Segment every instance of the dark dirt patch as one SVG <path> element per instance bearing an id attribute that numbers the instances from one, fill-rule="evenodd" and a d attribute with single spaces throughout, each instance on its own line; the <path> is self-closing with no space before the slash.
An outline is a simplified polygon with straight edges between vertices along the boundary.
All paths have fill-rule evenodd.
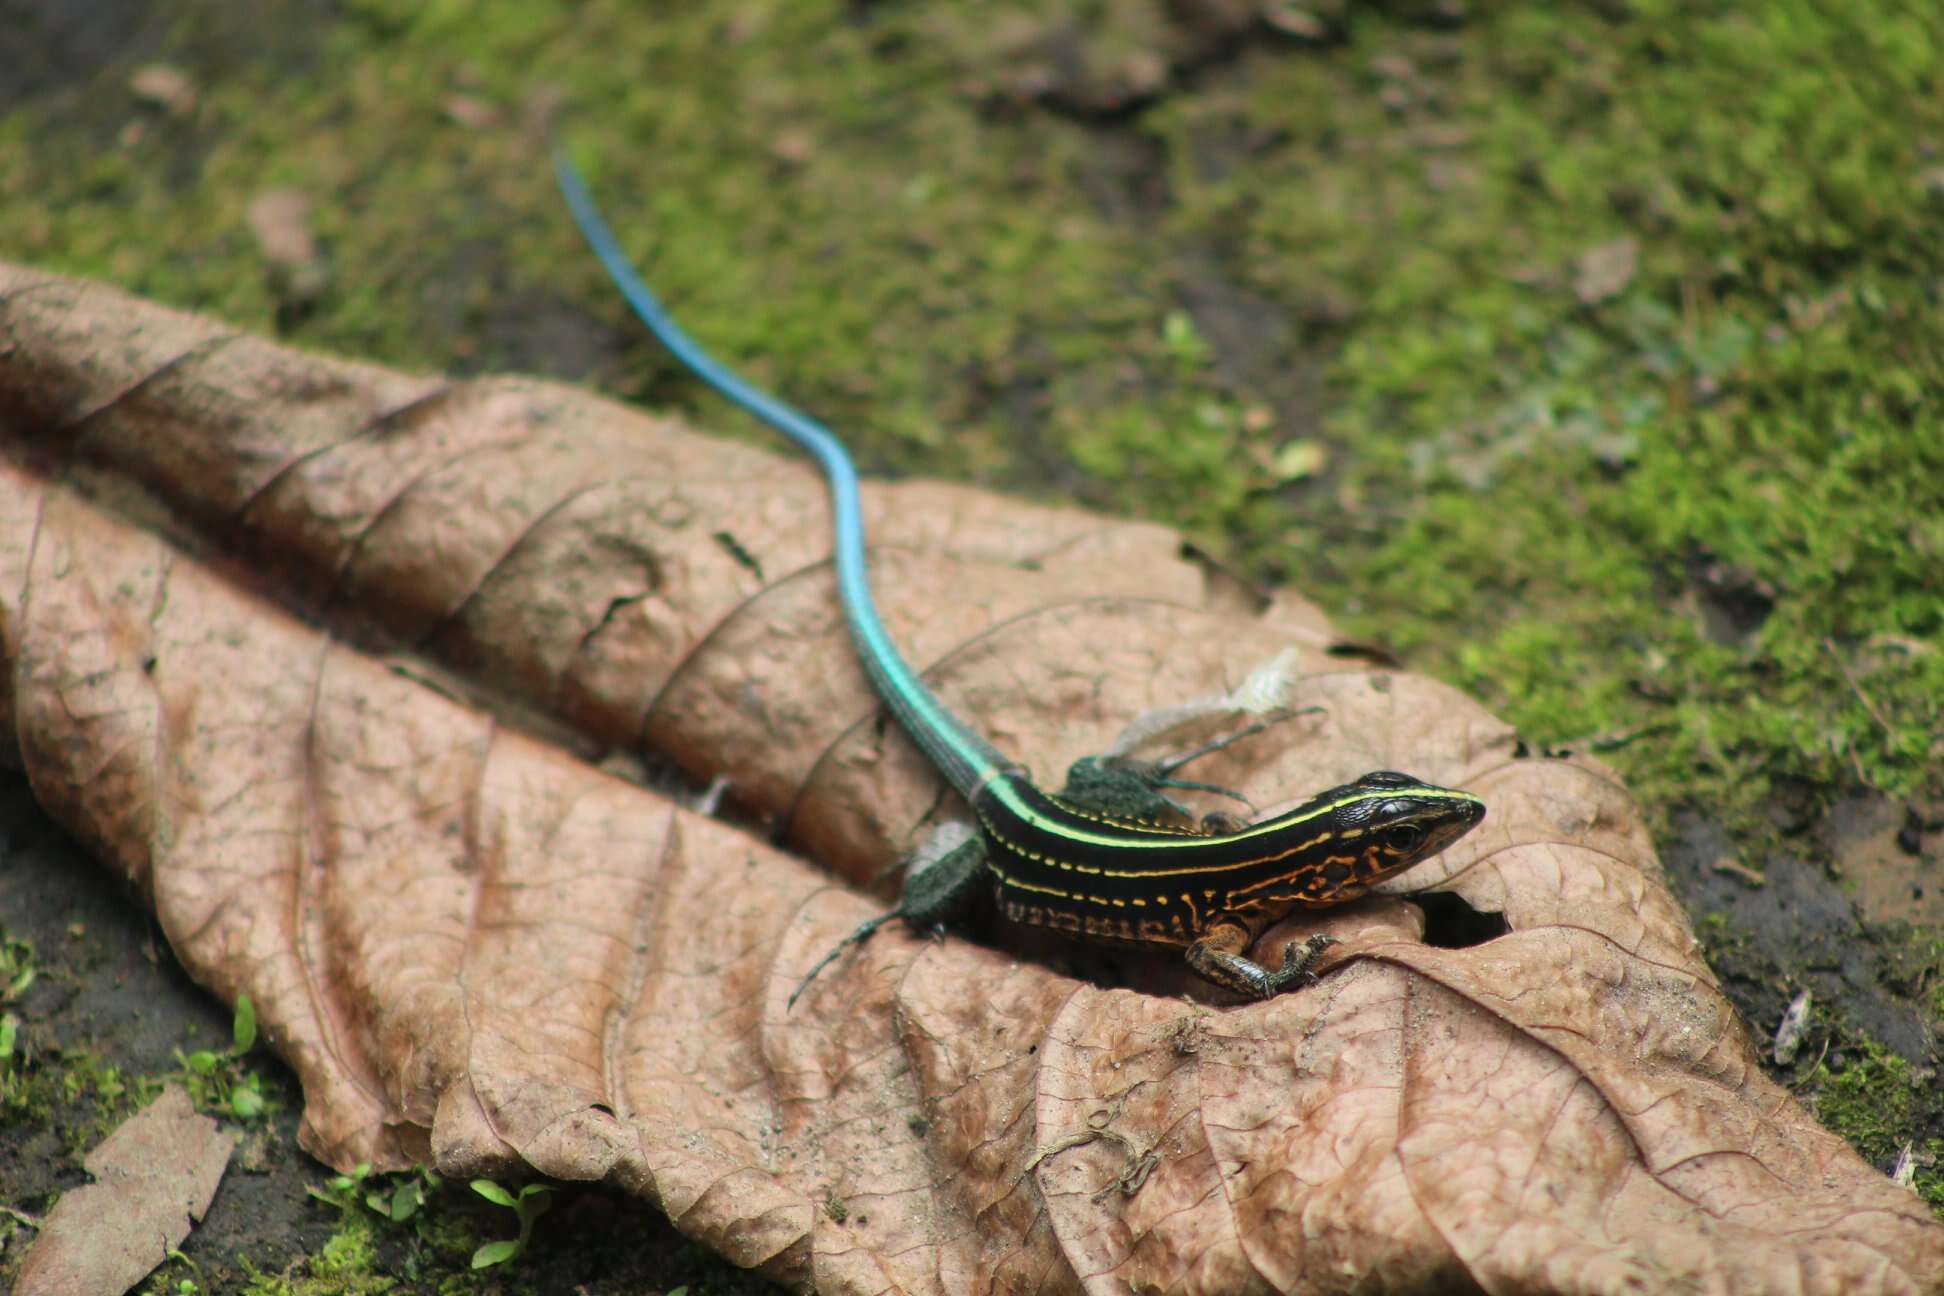
<path id="1" fill-rule="evenodd" d="M 1178 260 L 1177 275 L 1181 297 L 1199 332 L 1213 349 L 1217 371 L 1232 388 L 1264 402 L 1274 411 L 1279 436 L 1289 440 L 1314 438 L 1322 432 L 1324 364 L 1319 356 L 1303 348 L 1295 321 L 1275 302 L 1241 285 L 1226 271 L 1211 248 L 1188 248 Z"/>
<path id="2" fill-rule="evenodd" d="M 106 143 L 140 107 L 126 86 L 129 74 L 151 60 L 164 59 L 179 66 L 193 82 L 207 82 L 233 75 L 242 69 L 299 71 L 312 65 L 339 9 L 334 0 L 276 0 L 262 5 L 239 5 L 219 0 L 195 0 L 182 4 L 158 5 L 129 0 L 0 0 L 0 30 L 6 33 L 7 72 L 0 80 L 0 114 L 35 104 L 71 124 L 80 123 Z"/>
<path id="3" fill-rule="evenodd" d="M 1926 1166 L 1944 1138 L 1944 1094 L 1935 1082 L 1944 1058 L 1930 1022 L 1938 925 L 1913 926 L 1914 906 L 1896 903 L 1914 887 L 1906 874 L 1927 869 L 1932 892 L 1941 854 L 1930 839 L 1931 854 L 1912 857 L 1897 842 L 1908 822 L 1907 808 L 1875 794 L 1850 794 L 1807 819 L 1796 805 L 1785 813 L 1793 829 L 1759 857 L 1742 858 L 1721 826 L 1692 809 L 1676 813 L 1662 855 L 1724 989 L 1761 1043 L 1770 1044 L 1792 998 L 1806 990 L 1813 998 L 1809 1024 L 1790 1066 L 1769 1065 L 1831 1126 L 1886 1174 L 1910 1151 Z"/>
<path id="4" fill-rule="evenodd" d="M 1895 830 L 1860 836 L 1850 829 L 1860 820 L 1893 826 L 1902 822 L 1902 808 L 1881 798 L 1857 795 L 1838 802 L 1828 814 L 1756 859 L 1742 859 L 1724 830 L 1692 810 L 1677 813 L 1662 848 L 1669 874 L 1710 948 L 1710 960 L 1738 1008 L 1760 1037 L 1772 1033 L 1793 995 L 1806 987 L 1832 1016 L 1834 1034 L 1859 1031 L 1920 1069 L 1936 1070 L 1941 1060 L 1909 967 L 1909 917 L 1880 914 L 1865 898 L 1880 890 L 1875 847 L 1879 837 L 1895 838 Z M 1812 1057 L 1821 1044 L 1813 1034 L 1804 1049 Z M 1742 869 L 1751 868 L 1766 880 L 1758 886 Z"/>
<path id="5" fill-rule="evenodd" d="M 1911 924 L 1944 929 L 1944 824 L 1925 808 L 1876 796 L 1851 796 L 1833 805 L 1825 828 L 1836 858 L 1842 861 L 1844 878 L 1852 886 L 1857 908 L 1868 921 L 1884 925 Z"/>
<path id="6" fill-rule="evenodd" d="M 153 55 L 163 46 L 175 22 L 159 7 L 106 0 L 8 0 L 0 5 L 0 28 L 8 32 L 8 75 L 0 83 L 0 112 L 12 110 L 37 99 L 93 80 L 111 68 L 130 67 Z"/>
<path id="7" fill-rule="evenodd" d="M 1805 836 L 1755 859 L 1741 859 L 1733 840 L 1718 826 L 1691 810 L 1677 814 L 1663 846 L 1664 861 L 1698 928 L 1708 935 L 1712 962 L 1730 995 L 1758 1035 L 1772 1032 L 1793 995 L 1804 986 L 1887 1047 L 1917 1065 L 1932 1065 L 1938 1060 L 1920 1007 L 1885 985 L 1900 942 L 1873 925 L 1830 867 L 1817 861 L 1814 836 Z M 1739 869 L 1752 868 L 1767 880 L 1758 886 Z"/>

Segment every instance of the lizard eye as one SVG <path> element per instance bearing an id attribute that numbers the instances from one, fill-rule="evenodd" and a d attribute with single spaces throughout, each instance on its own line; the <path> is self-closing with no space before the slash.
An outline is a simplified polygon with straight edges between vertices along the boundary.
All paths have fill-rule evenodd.
<path id="1" fill-rule="evenodd" d="M 1382 841 L 1387 848 L 1400 853 L 1407 853 L 1417 848 L 1424 840 L 1424 831 L 1419 825 L 1406 823 L 1393 826 L 1384 830 L 1382 834 Z"/>

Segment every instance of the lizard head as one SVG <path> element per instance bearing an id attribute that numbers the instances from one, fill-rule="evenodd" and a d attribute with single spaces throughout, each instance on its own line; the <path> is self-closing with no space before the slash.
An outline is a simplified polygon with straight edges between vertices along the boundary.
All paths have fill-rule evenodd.
<path id="1" fill-rule="evenodd" d="M 1321 797 L 1329 801 L 1337 855 L 1346 856 L 1352 883 L 1358 891 L 1382 879 L 1401 872 L 1449 847 L 1485 818 L 1485 803 L 1472 793 L 1441 787 L 1397 771 L 1374 771 Z"/>
<path id="2" fill-rule="evenodd" d="M 1289 813 L 1253 826 L 1244 837 L 1289 831 L 1297 845 L 1267 857 L 1277 870 L 1273 885 L 1256 884 L 1255 894 L 1265 903 L 1289 902 L 1317 908 L 1360 898 L 1376 883 L 1401 872 L 1449 847 L 1485 818 L 1486 804 L 1473 793 L 1445 788 L 1396 771 L 1377 771 L 1319 794 Z"/>

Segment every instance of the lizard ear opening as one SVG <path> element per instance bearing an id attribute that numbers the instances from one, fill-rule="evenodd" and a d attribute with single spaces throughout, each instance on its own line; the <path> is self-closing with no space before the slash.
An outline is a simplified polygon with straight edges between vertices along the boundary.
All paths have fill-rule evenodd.
<path id="1" fill-rule="evenodd" d="M 1510 927 L 1501 913 L 1477 910 L 1457 894 L 1446 892 L 1427 892 L 1407 897 L 1423 911 L 1425 920 L 1424 943 L 1437 948 L 1460 949 L 1473 947 L 1508 934 Z"/>

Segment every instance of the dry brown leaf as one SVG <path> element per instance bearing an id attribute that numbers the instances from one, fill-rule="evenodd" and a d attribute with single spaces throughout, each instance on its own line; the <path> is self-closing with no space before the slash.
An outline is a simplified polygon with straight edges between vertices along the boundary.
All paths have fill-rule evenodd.
<path id="1" fill-rule="evenodd" d="M 1215 1009 L 1153 991 L 1201 991 L 1171 960 L 1122 960 L 1123 990 L 1022 957 L 1019 932 L 985 946 L 884 931 L 785 1011 L 796 978 L 874 905 L 753 835 L 596 772 L 585 758 L 643 739 L 698 778 L 728 775 L 742 808 L 849 878 L 871 878 L 951 806 L 922 760 L 883 722 L 844 640 L 829 581 L 823 488 L 807 468 L 537 381 L 444 382 L 298 354 L 77 281 L 0 268 L 0 720 L 44 805 L 142 888 L 184 966 L 226 1000 L 245 992 L 306 1091 L 305 1144 L 327 1161 L 610 1180 L 655 1200 L 687 1233 L 793 1286 L 828 1291 L 1423 1290 L 1919 1292 L 1944 1282 L 1944 1228 L 1773 1085 L 1698 953 L 1625 790 L 1595 762 L 1516 759 L 1508 729 L 1446 686 L 1334 661 L 1321 616 L 1294 599 L 1247 616 L 1167 532 L 921 484 L 867 493 L 887 619 L 952 704 L 1050 779 L 1140 711 L 1226 687 L 1292 643 L 1306 654 L 1298 701 L 1325 707 L 1209 764 L 1260 802 L 1388 765 L 1479 791 L 1492 805 L 1486 825 L 1399 884 L 1439 887 L 1505 919 L 1508 935 L 1464 950 L 1425 945 L 1419 909 L 1395 897 L 1324 915 L 1340 944 L 1320 985 L 1267 1003 Z"/>
<path id="2" fill-rule="evenodd" d="M 23 1261 L 13 1289 L 15 1296 L 116 1296 L 134 1286 L 180 1245 L 206 1210 L 220 1182 L 237 1138 L 219 1130 L 214 1120 L 196 1113 L 186 1092 L 171 1084 L 148 1106 L 127 1119 L 83 1160 L 96 1182 L 65 1193 L 44 1220 L 31 1250 Z"/>

